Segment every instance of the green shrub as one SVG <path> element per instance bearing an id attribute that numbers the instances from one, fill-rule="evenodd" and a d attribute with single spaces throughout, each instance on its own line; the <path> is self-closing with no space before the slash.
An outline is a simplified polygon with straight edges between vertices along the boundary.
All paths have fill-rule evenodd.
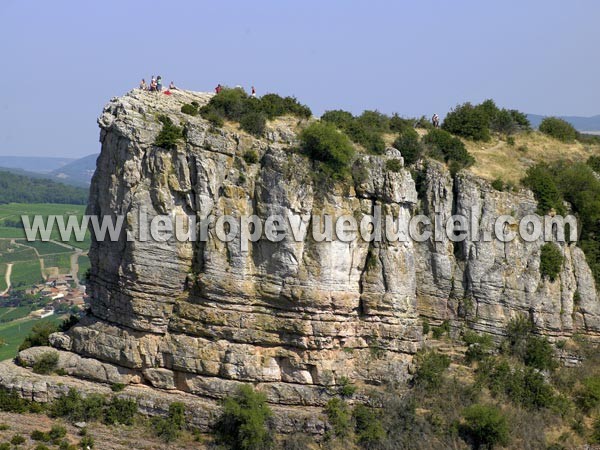
<path id="1" fill-rule="evenodd" d="M 199 112 L 197 106 L 190 104 L 185 103 L 187 104 L 182 105 L 181 110 L 182 113 L 193 116 L 197 116 Z"/>
<path id="2" fill-rule="evenodd" d="M 15 434 L 12 438 L 10 442 L 11 444 L 16 445 L 14 446 L 20 445 L 26 442 L 26 439 L 20 434 Z"/>
<path id="3" fill-rule="evenodd" d="M 351 144 L 346 136 L 338 131 L 334 126 L 326 123 L 318 122 L 314 122 L 301 132 L 300 139 L 303 150 L 313 159 L 323 162 L 331 168 L 334 172 L 338 173 L 346 171 L 354 155 L 354 151 Z"/>
<path id="4" fill-rule="evenodd" d="M 414 127 L 416 120 L 414 119 L 408 119 L 400 117 L 398 114 L 394 114 L 389 120 L 389 130 L 392 132 L 396 132 L 402 135 L 407 132 L 414 131 Z"/>
<path id="5" fill-rule="evenodd" d="M 339 391 L 341 396 L 344 397 L 352 397 L 356 391 L 357 389 L 355 385 L 351 383 L 349 379 L 345 377 L 341 377 L 338 383 L 340 387 Z"/>
<path id="6" fill-rule="evenodd" d="M 489 122 L 491 130 L 499 133 L 504 134 L 512 138 L 511 134 L 515 133 L 517 130 L 517 125 L 515 121 L 511 112 L 505 109 L 499 109 Z M 514 137 L 513 140 L 514 143 Z"/>
<path id="7" fill-rule="evenodd" d="M 321 117 L 321 121 L 333 124 L 338 128 L 343 130 L 347 128 L 354 120 L 354 116 L 349 112 L 341 110 L 331 110 L 325 112 Z"/>
<path id="8" fill-rule="evenodd" d="M 95 443 L 93 438 L 90 436 L 84 436 L 80 441 L 79 445 L 82 449 L 93 448 Z"/>
<path id="9" fill-rule="evenodd" d="M 177 142 L 183 138 L 183 131 L 181 127 L 176 126 L 168 116 L 164 115 L 160 115 L 158 119 L 162 124 L 162 129 L 158 134 L 154 142 L 155 145 L 168 150 L 176 148 Z"/>
<path id="10" fill-rule="evenodd" d="M 416 386 L 422 387 L 428 390 L 435 389 L 440 386 L 443 379 L 443 374 L 450 364 L 450 358 L 446 355 L 441 354 L 433 350 L 419 352 L 415 358 L 417 366 L 413 381 Z"/>
<path id="11" fill-rule="evenodd" d="M 485 334 L 478 334 L 467 329 L 462 336 L 463 341 L 468 347 L 465 356 L 467 362 L 470 363 L 474 361 L 479 361 L 488 356 L 493 346 L 492 336 Z"/>
<path id="12" fill-rule="evenodd" d="M 577 403 L 584 411 L 588 412 L 600 406 L 600 376 L 595 375 L 584 379 L 581 384 L 582 386 L 576 391 L 576 399 Z"/>
<path id="13" fill-rule="evenodd" d="M 169 405 L 169 412 L 167 418 L 154 418 L 152 421 L 153 430 L 155 434 L 166 442 L 171 442 L 175 440 L 180 436 L 185 424 L 185 404 L 178 402 L 174 402 Z"/>
<path id="14" fill-rule="evenodd" d="M 376 132 L 381 133 L 388 132 L 390 129 L 390 119 L 387 115 L 383 114 L 378 111 L 365 110 L 361 115 L 356 118 L 356 122 L 363 126 L 366 129 Z"/>
<path id="15" fill-rule="evenodd" d="M 53 425 L 48 433 L 50 439 L 54 441 L 60 439 L 64 438 L 66 436 L 67 432 L 66 428 L 60 425 Z"/>
<path id="16" fill-rule="evenodd" d="M 539 127 L 539 131 L 563 142 L 570 142 L 574 140 L 578 137 L 578 133 L 574 127 L 569 123 L 562 119 L 554 117 L 548 117 L 543 119 Z"/>
<path id="17" fill-rule="evenodd" d="M 105 404 L 105 398 L 100 394 L 90 394 L 84 398 L 76 389 L 71 388 L 68 392 L 55 399 L 50 406 L 49 412 L 51 417 L 64 417 L 73 422 L 82 421 L 88 421 L 99 420 L 103 415 Z"/>
<path id="18" fill-rule="evenodd" d="M 502 359 L 487 358 L 481 361 L 477 370 L 477 376 L 479 381 L 484 383 L 495 396 L 503 394 L 514 403 L 531 410 L 537 410 L 551 407 L 557 403 L 557 399 L 551 386 L 545 381 L 544 376 L 532 367 L 512 368 L 506 360 Z"/>
<path id="19" fill-rule="evenodd" d="M 586 164 L 593 170 L 597 173 L 600 174 L 600 156 L 590 156 L 587 161 Z"/>
<path id="20" fill-rule="evenodd" d="M 496 407 L 488 405 L 479 404 L 475 404 L 463 410 L 463 417 L 464 421 L 460 427 L 462 433 L 468 440 L 472 442 L 474 448 L 484 448 L 491 449 L 497 446 L 503 446 L 508 444 L 510 440 L 508 421 L 502 412 Z"/>
<path id="21" fill-rule="evenodd" d="M 244 152 L 243 157 L 243 158 L 247 164 L 254 164 L 258 162 L 259 158 L 258 153 L 254 150 L 248 150 Z"/>
<path id="22" fill-rule="evenodd" d="M 20 346 L 19 351 L 32 347 L 41 346 L 49 346 L 49 338 L 50 334 L 58 331 L 58 327 L 56 324 L 48 322 L 37 322 L 32 328 L 30 332 Z"/>
<path id="23" fill-rule="evenodd" d="M 133 424 L 133 420 L 138 410 L 135 400 L 123 399 L 114 396 L 104 412 L 104 423 L 111 425 L 116 424 L 131 425 Z"/>
<path id="24" fill-rule="evenodd" d="M 402 162 L 398 159 L 389 159 L 388 161 L 387 159 L 385 166 L 387 171 L 393 172 L 397 173 L 401 171 L 403 167 Z"/>
<path id="25" fill-rule="evenodd" d="M 26 412 L 29 408 L 31 402 L 28 401 L 22 398 L 14 391 L 10 391 L 4 388 L 0 388 L 0 411 L 8 412 L 21 413 Z"/>
<path id="26" fill-rule="evenodd" d="M 422 157 L 423 147 L 419 139 L 418 133 L 411 127 L 406 129 L 393 143 L 393 147 L 400 150 L 406 165 L 411 165 L 417 162 Z"/>
<path id="27" fill-rule="evenodd" d="M 508 146 L 514 147 L 516 144 L 515 138 L 512 136 L 508 136 L 506 140 Z"/>
<path id="28" fill-rule="evenodd" d="M 224 118 L 216 112 L 214 111 L 208 111 L 207 113 L 203 114 L 203 117 L 210 122 L 212 126 L 217 127 L 222 127 L 224 124 Z"/>
<path id="29" fill-rule="evenodd" d="M 37 441 L 49 442 L 51 439 L 48 433 L 38 430 L 34 430 L 31 434 L 30 436 L 32 440 Z"/>
<path id="30" fill-rule="evenodd" d="M 528 338 L 525 355 L 523 361 L 526 365 L 541 370 L 546 370 L 553 371 L 558 367 L 558 363 L 555 358 L 555 353 L 553 347 L 546 338 L 532 335 Z"/>
<path id="31" fill-rule="evenodd" d="M 434 339 L 441 339 L 444 334 L 449 335 L 450 331 L 450 326 L 449 322 L 445 319 L 440 326 L 434 327 L 432 329 L 432 334 Z"/>
<path id="32" fill-rule="evenodd" d="M 462 141 L 444 130 L 434 129 L 424 136 L 423 141 L 428 147 L 430 155 L 435 158 L 440 159 L 453 166 L 454 172 L 471 165 L 475 162 L 474 158 L 469 154 Z"/>
<path id="33" fill-rule="evenodd" d="M 542 246 L 540 254 L 540 269 L 541 275 L 551 281 L 555 281 L 559 274 L 562 268 L 564 258 L 558 246 L 552 243 L 547 243 Z"/>
<path id="34" fill-rule="evenodd" d="M 346 438 L 350 435 L 352 423 L 351 422 L 351 413 L 347 403 L 336 397 L 328 401 L 325 410 L 334 435 L 339 438 Z"/>
<path id="35" fill-rule="evenodd" d="M 364 147 L 368 151 L 374 154 L 383 154 L 385 150 L 385 144 L 378 130 L 369 129 L 365 123 L 355 120 L 344 130 L 349 137 L 356 143 Z"/>
<path id="36" fill-rule="evenodd" d="M 9 442 L 5 442 L 0 444 L 0 450 L 12 450 L 13 447 L 12 446 Z"/>
<path id="37" fill-rule="evenodd" d="M 308 107 L 299 103 L 295 97 L 282 97 L 276 94 L 271 93 L 265 95 L 258 99 L 259 103 L 257 108 L 266 115 L 270 120 L 280 116 L 291 115 L 306 119 L 311 117 L 312 113 Z M 257 98 L 252 98 L 249 100 L 256 102 Z"/>
<path id="38" fill-rule="evenodd" d="M 501 179 L 497 178 L 491 184 L 492 188 L 493 188 L 498 191 L 503 191 L 505 186 L 504 182 Z"/>
<path id="39" fill-rule="evenodd" d="M 240 127 L 245 131 L 251 134 L 259 137 L 263 135 L 266 125 L 266 119 L 265 115 L 261 112 L 249 112 L 243 116 L 240 120 Z"/>
<path id="40" fill-rule="evenodd" d="M 272 448 L 273 442 L 270 424 L 272 413 L 266 402 L 266 396 L 262 393 L 256 391 L 247 385 L 243 385 L 239 390 L 236 395 L 225 398 L 223 402 L 223 412 L 216 425 L 216 433 L 218 442 L 234 450 L 258 450 Z"/>
<path id="41" fill-rule="evenodd" d="M 113 392 L 119 392 L 124 390 L 126 386 L 124 383 L 112 383 L 110 387 Z"/>
<path id="42" fill-rule="evenodd" d="M 428 320 L 427 319 L 423 319 L 422 324 L 422 331 L 423 335 L 427 335 L 429 333 L 430 329 L 430 325 Z"/>
<path id="43" fill-rule="evenodd" d="M 45 352 L 37 356 L 32 366 L 33 373 L 44 374 L 48 374 L 55 370 L 58 364 L 59 356 L 57 352 L 53 351 L 48 351 L 50 352 Z"/>
<path id="44" fill-rule="evenodd" d="M 39 444 L 34 447 L 34 450 L 50 450 L 50 448 L 43 444 Z"/>
<path id="45" fill-rule="evenodd" d="M 489 124 L 490 119 L 482 108 L 475 107 L 470 102 L 456 107 L 455 109 L 448 113 L 442 125 L 442 129 L 455 135 L 460 136 L 477 141 L 487 141 L 490 139 Z"/>
<path id="46" fill-rule="evenodd" d="M 352 413 L 355 425 L 355 433 L 357 442 L 364 448 L 377 448 L 384 441 L 386 434 L 380 419 L 375 410 L 362 404 L 358 404 L 354 408 Z"/>
<path id="47" fill-rule="evenodd" d="M 526 176 L 522 181 L 525 186 L 531 189 L 538 203 L 538 214 L 545 214 L 553 209 L 560 214 L 564 214 L 564 209 L 562 196 L 555 181 L 555 176 L 550 168 L 547 164 L 541 163 L 527 169 Z"/>

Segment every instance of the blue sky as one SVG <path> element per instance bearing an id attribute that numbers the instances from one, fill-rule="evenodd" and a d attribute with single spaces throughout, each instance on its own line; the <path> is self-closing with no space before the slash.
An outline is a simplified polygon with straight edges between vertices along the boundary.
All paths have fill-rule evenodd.
<path id="1" fill-rule="evenodd" d="M 443 114 L 458 103 L 494 98 L 499 105 L 538 114 L 600 115 L 600 63 L 596 54 L 600 37 L 600 2 L 592 1 L 404 1 L 311 1 L 256 0 L 252 1 L 124 1 L 103 0 L 98 2 L 1 0 L 0 5 L 0 49 L 3 61 L 0 67 L 3 90 L 0 100 L 0 155 L 82 156 L 99 151 L 97 117 L 110 97 L 121 95 L 139 83 L 140 78 L 158 74 L 185 89 L 211 91 L 217 83 L 257 87 L 258 94 L 270 92 L 296 96 L 319 114 L 328 109 L 342 108 L 358 113 L 367 108 L 410 116 Z"/>

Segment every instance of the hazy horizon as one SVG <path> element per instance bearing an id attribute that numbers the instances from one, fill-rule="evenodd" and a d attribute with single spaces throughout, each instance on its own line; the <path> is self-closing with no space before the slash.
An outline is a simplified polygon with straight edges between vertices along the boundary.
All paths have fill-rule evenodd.
<path id="1" fill-rule="evenodd" d="M 168 5 L 152 1 L 123 3 L 110 0 L 98 3 L 22 1 L 8 0 L 0 4 L 0 16 L 3 20 L 0 43 L 7 62 L 2 69 L 5 91 L 0 102 L 0 155 L 82 157 L 99 151 L 97 118 L 111 97 L 125 94 L 143 78 L 159 75 L 185 89 L 211 92 L 216 84 L 255 86 L 259 94 L 274 92 L 295 96 L 318 116 L 327 109 L 346 109 L 358 114 L 366 108 L 409 116 L 444 114 L 458 103 L 494 98 L 498 105 L 540 115 L 594 116 L 600 113 L 600 93 L 592 88 L 600 74 L 600 66 L 591 58 L 600 34 L 596 25 L 600 4 L 586 0 L 564 6 L 560 1 L 505 2 L 495 5 L 473 1 L 415 3 L 379 1 L 366 4 L 356 1 L 304 2 L 292 5 L 273 1 L 238 2 L 217 5 L 207 2 L 177 1 Z"/>

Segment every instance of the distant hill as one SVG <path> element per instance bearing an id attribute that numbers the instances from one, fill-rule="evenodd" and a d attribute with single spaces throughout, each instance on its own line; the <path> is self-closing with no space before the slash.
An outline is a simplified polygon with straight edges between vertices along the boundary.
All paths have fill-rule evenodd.
<path id="1" fill-rule="evenodd" d="M 79 159 L 67 158 L 26 157 L 12 156 L 0 156 L 0 170 L 26 176 L 33 178 L 42 178 L 49 179 L 73 186 L 83 187 L 88 188 L 96 166 L 96 160 L 99 154 L 93 154 Z"/>
<path id="2" fill-rule="evenodd" d="M 592 117 L 572 116 L 556 116 L 568 122 L 576 128 L 579 132 L 591 131 L 600 132 L 600 115 L 590 116 Z M 528 114 L 528 118 L 533 128 L 538 128 L 541 122 L 546 116 L 539 115 L 533 114 Z"/>
<path id="3" fill-rule="evenodd" d="M 43 173 L 49 173 L 66 165 L 67 164 L 76 160 L 75 158 L 42 157 L 4 156 L 0 156 L 0 167 L 3 167 L 13 169 L 19 169 L 30 172 Z"/>
<path id="4" fill-rule="evenodd" d="M 88 187 L 96 167 L 96 160 L 99 154 L 93 154 L 71 162 L 51 172 L 50 174 L 53 178 L 61 181 L 61 182 L 73 185 Z"/>
<path id="5" fill-rule="evenodd" d="M 0 171 L 0 204 L 16 202 L 17 203 L 49 203 L 72 204 L 86 204 L 89 194 L 88 189 L 80 187 L 71 186 L 47 179 L 41 178 L 36 178 L 5 171 Z"/>

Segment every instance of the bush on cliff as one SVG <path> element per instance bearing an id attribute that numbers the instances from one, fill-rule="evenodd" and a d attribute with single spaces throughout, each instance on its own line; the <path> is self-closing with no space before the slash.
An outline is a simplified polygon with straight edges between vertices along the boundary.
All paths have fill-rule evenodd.
<path id="1" fill-rule="evenodd" d="M 573 142 L 578 136 L 578 132 L 571 124 L 562 119 L 554 117 L 548 117 L 543 119 L 539 127 L 539 131 L 563 142 Z"/>
<path id="2" fill-rule="evenodd" d="M 233 450 L 266 450 L 273 447 L 273 441 L 270 422 L 273 414 L 266 402 L 266 396 L 262 393 L 256 391 L 248 385 L 243 385 L 235 395 L 225 398 L 223 402 L 223 411 L 215 426 L 217 442 L 224 445 Z"/>
<path id="3" fill-rule="evenodd" d="M 555 177 L 550 167 L 547 164 L 541 163 L 531 167 L 526 171 L 526 176 L 522 181 L 524 185 L 532 190 L 538 202 L 538 214 L 545 214 L 554 209 L 558 214 L 564 214 L 565 210 L 563 204 L 562 196 L 555 181 Z"/>
<path id="4" fill-rule="evenodd" d="M 343 175 L 348 171 L 348 167 L 354 155 L 354 151 L 352 145 L 346 135 L 338 131 L 333 125 L 321 122 L 314 122 L 302 131 L 300 138 L 302 148 L 312 159 L 323 162 L 333 171 L 334 175 Z"/>
<path id="5" fill-rule="evenodd" d="M 449 164 L 451 170 L 454 174 L 463 168 L 471 166 L 475 161 L 472 155 L 470 155 L 462 141 L 448 132 L 440 129 L 433 129 L 428 134 L 423 137 L 423 142 L 428 148 L 429 155 L 434 158 L 444 161 Z"/>
<path id="6" fill-rule="evenodd" d="M 290 115 L 305 119 L 310 117 L 312 113 L 308 107 L 299 103 L 294 97 L 282 97 L 276 94 L 267 94 L 259 98 L 249 96 L 242 88 L 225 88 L 219 93 L 212 97 L 208 104 L 198 110 L 202 116 L 214 124 L 225 119 L 240 123 L 242 129 L 258 136 L 263 133 L 266 121 L 285 115 Z"/>
<path id="7" fill-rule="evenodd" d="M 404 159 L 404 163 L 407 165 L 411 165 L 417 162 L 422 157 L 423 147 L 420 141 L 418 133 L 411 126 L 410 128 L 406 128 L 394 142 L 392 146 L 400 151 Z"/>
<path id="8" fill-rule="evenodd" d="M 181 127 L 176 126 L 168 116 L 164 115 L 160 115 L 158 119 L 162 124 L 162 128 L 155 140 L 154 144 L 157 146 L 168 150 L 176 148 L 177 142 L 183 138 L 183 131 Z"/>
<path id="9" fill-rule="evenodd" d="M 49 374 L 55 370 L 58 364 L 59 356 L 57 352 L 53 351 L 49 351 L 37 356 L 32 366 L 33 373 L 44 374 Z"/>
<path id="10" fill-rule="evenodd" d="M 154 418 L 151 423 L 155 434 L 160 437 L 166 442 L 171 442 L 177 439 L 180 435 L 185 425 L 185 405 L 180 402 L 174 402 L 169 405 L 168 415 L 166 418 L 158 417 Z"/>
<path id="11" fill-rule="evenodd" d="M 478 108 L 470 103 L 466 103 L 456 107 L 456 108 L 448 113 L 442 125 L 443 130 L 453 134 L 477 141 L 488 141 L 490 138 L 489 121 L 490 119 L 483 108 Z"/>
<path id="12" fill-rule="evenodd" d="M 543 277 L 548 279 L 551 281 L 555 281 L 561 270 L 564 258 L 559 248 L 554 243 L 547 243 L 542 246 L 540 256 L 540 271 Z"/>
<path id="13" fill-rule="evenodd" d="M 18 351 L 21 351 L 31 347 L 42 346 L 49 346 L 49 336 L 53 333 L 59 331 L 58 326 L 50 322 L 37 322 L 32 328 L 30 332 L 20 346 Z"/>

